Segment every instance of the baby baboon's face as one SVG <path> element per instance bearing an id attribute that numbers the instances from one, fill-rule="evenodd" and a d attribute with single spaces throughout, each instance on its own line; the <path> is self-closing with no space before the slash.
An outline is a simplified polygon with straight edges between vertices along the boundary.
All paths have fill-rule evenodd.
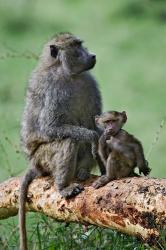
<path id="1" fill-rule="evenodd" d="M 98 126 L 105 129 L 105 130 L 109 131 L 111 135 L 115 135 L 123 126 L 125 124 L 127 120 L 127 116 L 125 111 L 121 112 L 115 111 L 109 111 L 95 117 L 95 121 L 97 125 Z"/>

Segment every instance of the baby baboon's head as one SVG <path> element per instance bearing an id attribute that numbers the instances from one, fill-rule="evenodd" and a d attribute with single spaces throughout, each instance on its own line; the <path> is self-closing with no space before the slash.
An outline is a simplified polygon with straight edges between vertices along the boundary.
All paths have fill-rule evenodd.
<path id="1" fill-rule="evenodd" d="M 111 135 L 116 135 L 118 132 L 123 126 L 126 122 L 127 120 L 127 116 L 125 111 L 121 112 L 115 111 L 109 111 L 104 113 L 99 116 L 96 116 L 95 119 L 96 125 L 100 127 L 105 129 L 110 132 Z"/>
<path id="2" fill-rule="evenodd" d="M 48 67 L 54 65 L 61 66 L 64 71 L 65 72 L 72 75 L 75 75 L 93 68 L 96 62 L 96 57 L 94 54 L 90 54 L 87 50 L 87 49 L 82 46 L 82 41 L 78 38 L 69 33 L 61 33 L 47 43 L 43 51 L 43 53 L 41 57 L 41 61 L 45 63 Z"/>

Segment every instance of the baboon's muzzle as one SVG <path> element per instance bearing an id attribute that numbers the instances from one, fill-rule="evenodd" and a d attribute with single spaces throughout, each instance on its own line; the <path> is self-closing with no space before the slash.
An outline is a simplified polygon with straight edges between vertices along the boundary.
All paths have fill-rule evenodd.
<path id="1" fill-rule="evenodd" d="M 96 63 L 96 55 L 92 54 L 89 56 L 89 58 L 86 70 L 92 69 L 95 65 Z"/>

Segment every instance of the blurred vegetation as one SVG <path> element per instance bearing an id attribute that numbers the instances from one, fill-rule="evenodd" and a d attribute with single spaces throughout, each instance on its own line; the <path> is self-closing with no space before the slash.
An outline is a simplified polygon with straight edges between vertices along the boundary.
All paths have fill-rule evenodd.
<path id="1" fill-rule="evenodd" d="M 104 109 L 126 110 L 128 114 L 128 122 L 126 129 L 137 136 L 143 143 L 152 171 L 151 175 L 157 177 L 166 177 L 165 163 L 166 141 L 165 117 L 166 113 L 166 89 L 165 85 L 166 77 L 165 61 L 166 57 L 166 0 L 118 0 L 114 1 L 62 0 L 35 0 L 0 0 L 0 7 L 0 168 L 1 172 L 0 182 L 11 176 L 20 174 L 26 169 L 27 164 L 20 150 L 19 143 L 19 136 L 21 116 L 24 105 L 25 92 L 28 79 L 36 64 L 36 59 L 40 52 L 44 43 L 57 32 L 69 31 L 83 38 L 87 47 L 97 54 L 97 63 L 93 73 L 98 80 L 103 98 Z M 92 234 L 97 243 L 96 248 L 91 238 L 80 243 L 83 249 L 127 249 L 144 249 L 144 247 L 132 239 L 121 236 L 108 230 L 95 229 Z M 11 219 L 0 223 L 0 240 L 11 246 L 17 242 L 17 220 Z M 62 235 L 65 229 L 58 233 L 63 225 L 57 223 L 54 228 L 59 237 L 65 238 L 56 249 L 68 249 L 66 245 L 69 240 L 68 229 L 66 234 Z M 7 233 L 1 234 L 4 229 L 4 224 L 7 231 L 16 228 L 16 233 L 9 237 Z M 74 236 L 79 228 L 81 234 L 81 227 L 71 225 L 69 230 L 76 230 Z M 37 249 L 54 249 L 53 247 L 40 248 L 40 243 Z M 70 249 L 77 249 L 76 242 Z M 6 241 L 15 236 L 15 241 Z M 115 239 L 119 244 L 120 248 L 116 247 Z M 39 239 L 39 229 L 35 236 Z M 51 239 L 55 242 L 57 236 Z"/>

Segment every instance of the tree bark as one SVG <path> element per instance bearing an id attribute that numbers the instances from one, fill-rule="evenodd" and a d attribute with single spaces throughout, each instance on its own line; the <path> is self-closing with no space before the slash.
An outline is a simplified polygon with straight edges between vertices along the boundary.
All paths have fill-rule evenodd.
<path id="1" fill-rule="evenodd" d="M 60 221 L 73 222 L 78 222 L 84 224 L 91 224 L 103 227 L 112 228 L 127 234 L 136 236 L 151 244 L 155 243 L 159 236 L 162 229 L 166 228 L 166 179 L 159 179 L 143 177 L 139 177 L 127 178 L 110 182 L 105 186 L 96 190 L 91 186 L 92 182 L 98 177 L 93 176 L 86 182 L 84 182 L 85 189 L 82 193 L 75 197 L 67 200 L 63 199 L 56 189 L 54 181 L 51 177 L 43 177 L 34 180 L 30 186 L 27 198 L 27 211 L 39 212 Z M 18 212 L 18 201 L 20 182 L 20 178 L 16 177 L 8 180 L 1 184 L 0 185 L 0 219 L 4 219 L 16 215 Z"/>

